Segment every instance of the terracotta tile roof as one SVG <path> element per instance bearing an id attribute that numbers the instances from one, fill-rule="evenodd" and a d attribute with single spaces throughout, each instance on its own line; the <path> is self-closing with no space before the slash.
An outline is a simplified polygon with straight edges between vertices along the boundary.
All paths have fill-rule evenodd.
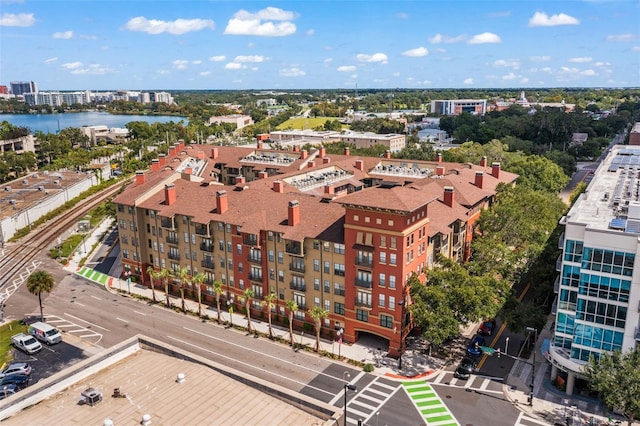
<path id="1" fill-rule="evenodd" d="M 452 224 L 457 220 L 467 221 L 467 209 L 459 204 L 454 202 L 453 208 L 448 206 L 442 201 L 438 200 L 429 204 L 427 208 L 427 215 L 429 218 L 428 233 L 430 237 L 436 235 L 437 233 L 448 234 L 452 231 L 450 225 Z"/>
<path id="2" fill-rule="evenodd" d="M 432 186 L 421 186 L 409 185 L 411 186 L 377 187 L 373 187 L 344 196 L 335 200 L 336 203 L 343 204 L 359 205 L 372 208 L 391 209 L 409 213 L 426 204 L 438 198 L 439 194 L 434 191 Z"/>

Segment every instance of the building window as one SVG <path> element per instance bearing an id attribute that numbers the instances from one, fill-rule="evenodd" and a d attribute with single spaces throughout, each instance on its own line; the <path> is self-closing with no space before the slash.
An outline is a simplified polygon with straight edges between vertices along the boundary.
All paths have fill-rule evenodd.
<path id="1" fill-rule="evenodd" d="M 389 278 L 389 288 L 394 289 L 396 288 L 396 276 L 394 275 L 390 275 Z"/>
<path id="2" fill-rule="evenodd" d="M 280 270 L 278 272 L 278 279 L 280 282 L 284 282 L 284 271 Z"/>
<path id="3" fill-rule="evenodd" d="M 318 297 L 314 297 L 314 305 L 315 307 L 319 307 L 320 305 L 320 298 Z"/>
<path id="4" fill-rule="evenodd" d="M 368 322 L 368 311 L 366 310 L 360 309 L 356 309 L 356 319 L 363 322 Z"/>
<path id="5" fill-rule="evenodd" d="M 345 265 L 343 264 L 335 263 L 334 266 L 334 273 L 335 275 L 344 276 L 345 274 Z"/>
<path id="6" fill-rule="evenodd" d="M 330 282 L 326 280 L 325 280 L 323 284 L 325 294 L 326 293 L 330 293 Z"/>
<path id="7" fill-rule="evenodd" d="M 314 278 L 314 290 L 316 291 L 320 291 L 320 279 L 318 278 Z"/>
<path id="8" fill-rule="evenodd" d="M 379 298 L 378 305 L 380 307 L 386 307 L 386 299 L 384 294 L 379 294 Z"/>
<path id="9" fill-rule="evenodd" d="M 330 262 L 328 261 L 324 261 L 324 273 L 330 273 Z"/>
<path id="10" fill-rule="evenodd" d="M 382 250 L 379 254 L 379 262 L 383 264 L 387 263 L 386 262 L 386 252 L 382 252 Z"/>
<path id="11" fill-rule="evenodd" d="M 278 262 L 279 264 L 283 264 L 283 254 L 282 252 L 278 252 L 277 257 L 278 255 Z"/>
<path id="12" fill-rule="evenodd" d="M 395 296 L 389 296 L 388 305 L 388 309 L 393 310 L 395 310 L 396 303 L 395 300 Z"/>
<path id="13" fill-rule="evenodd" d="M 627 253 L 602 249 L 588 248 L 584 248 L 584 252 L 582 260 L 582 269 L 585 269 L 607 273 L 611 273 L 619 275 L 632 276 L 633 268 L 635 260 L 635 255 L 632 253 Z"/>
<path id="14" fill-rule="evenodd" d="M 334 303 L 334 312 L 335 314 L 344 315 L 345 313 L 345 306 L 343 303 L 335 302 Z"/>
<path id="15" fill-rule="evenodd" d="M 386 274 L 382 273 L 379 273 L 379 286 L 384 287 L 386 284 Z"/>
<path id="16" fill-rule="evenodd" d="M 313 270 L 317 272 L 321 271 L 320 270 L 320 261 L 318 259 L 314 259 L 313 262 Z"/>
<path id="17" fill-rule="evenodd" d="M 397 250 L 397 238 L 395 237 L 391 237 L 390 240 L 390 248 L 395 250 L 396 248 Z"/>
<path id="18" fill-rule="evenodd" d="M 268 253 L 268 258 L 269 262 L 273 262 L 274 260 L 274 252 L 273 250 L 269 250 Z"/>
<path id="19" fill-rule="evenodd" d="M 370 223 L 370 218 L 369 216 L 365 216 L 364 220 L 366 224 L 367 223 Z"/>
<path id="20" fill-rule="evenodd" d="M 382 223 L 382 219 L 380 218 L 376 218 L 376 223 L 377 225 L 381 225 Z"/>
<path id="21" fill-rule="evenodd" d="M 330 304 L 331 304 L 329 300 L 324 300 L 324 305 L 323 309 L 327 311 L 330 311 Z"/>
<path id="22" fill-rule="evenodd" d="M 567 240 L 565 245 L 564 260 L 571 262 L 581 262 L 582 258 L 583 250 L 583 242 L 579 241 Z"/>
<path id="23" fill-rule="evenodd" d="M 345 252 L 345 246 L 344 244 L 334 243 L 334 253 L 339 254 L 344 254 Z"/>
<path id="24" fill-rule="evenodd" d="M 353 216 L 353 220 L 356 222 L 359 221 L 359 216 L 354 214 Z"/>
<path id="25" fill-rule="evenodd" d="M 323 245 L 323 249 L 325 252 L 329 252 L 330 250 L 330 243 L 328 242 L 324 242 Z"/>
<path id="26" fill-rule="evenodd" d="M 334 294 L 340 296 L 344 296 L 345 292 L 344 286 L 342 284 L 338 283 L 334 283 Z"/>
<path id="27" fill-rule="evenodd" d="M 386 248 L 386 236 L 382 235 L 380 237 L 380 247 Z"/>
<path id="28" fill-rule="evenodd" d="M 388 220 L 388 226 L 394 226 L 394 220 L 390 220 L 392 219 Z"/>
<path id="29" fill-rule="evenodd" d="M 242 246 L 241 244 L 237 244 L 237 248 L 236 246 L 237 251 L 237 255 L 242 255 Z"/>
<path id="30" fill-rule="evenodd" d="M 397 263 L 397 257 L 395 253 L 390 253 L 389 258 L 389 264 L 392 265 L 396 265 Z"/>
<path id="31" fill-rule="evenodd" d="M 386 315 L 381 315 L 380 318 L 380 324 L 382 327 L 389 328 L 389 329 L 393 328 L 393 317 Z"/>
<path id="32" fill-rule="evenodd" d="M 369 292 L 358 290 L 357 292 L 356 301 L 356 305 L 360 306 L 371 307 L 372 307 L 372 294 Z"/>

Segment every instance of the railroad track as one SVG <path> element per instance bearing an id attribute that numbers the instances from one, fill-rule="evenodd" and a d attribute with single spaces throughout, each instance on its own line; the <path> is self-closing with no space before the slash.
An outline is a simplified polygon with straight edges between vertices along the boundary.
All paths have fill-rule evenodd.
<path id="1" fill-rule="evenodd" d="M 0 301 L 6 301 L 41 263 L 37 258 L 40 253 L 56 241 L 59 236 L 75 225 L 77 221 L 104 201 L 114 196 L 119 192 L 122 185 L 117 184 L 101 192 L 81 201 L 71 210 L 63 213 L 59 216 L 31 230 L 29 234 L 14 243 L 5 244 L 0 257 Z"/>

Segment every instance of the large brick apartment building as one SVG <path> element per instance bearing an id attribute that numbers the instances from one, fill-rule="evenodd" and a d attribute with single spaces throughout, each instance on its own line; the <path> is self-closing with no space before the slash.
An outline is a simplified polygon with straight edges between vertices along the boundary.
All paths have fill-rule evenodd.
<path id="1" fill-rule="evenodd" d="M 259 301 L 271 292 L 278 296 L 274 312 L 278 320 L 287 316 L 285 301 L 295 299 L 300 309 L 294 314 L 296 328 L 312 321 L 306 311 L 317 304 L 330 312 L 322 327 L 325 336 L 336 337 L 335 330 L 343 329 L 345 342 L 355 342 L 364 332 L 389 340 L 389 352 L 396 355 L 402 350 L 401 337 L 407 335 L 410 321 L 407 308 L 410 302 L 405 283 L 413 272 L 423 279 L 425 271 L 432 267 L 437 252 L 461 262 L 467 257 L 474 224 L 481 211 L 492 203 L 498 183 L 513 183 L 517 176 L 501 170 L 499 162 L 488 165 L 485 158 L 479 165 L 420 161 L 391 159 L 390 153 L 381 158 L 326 154 L 322 147 L 311 151 L 278 151 L 265 149 L 259 141 L 257 148 L 221 147 L 175 144 L 167 155 L 154 160 L 150 171 L 137 173 L 135 182 L 115 199 L 123 267 L 149 286 L 148 268 L 176 270 L 185 267 L 193 274 L 204 272 L 206 280 L 202 287 L 203 299 L 210 303 L 214 301 L 213 282 L 220 279 L 224 286 L 223 302 L 239 305 L 244 289 L 254 290 L 253 315 L 258 315 L 266 309 Z M 175 282 L 172 290 L 177 291 L 179 282 Z"/>

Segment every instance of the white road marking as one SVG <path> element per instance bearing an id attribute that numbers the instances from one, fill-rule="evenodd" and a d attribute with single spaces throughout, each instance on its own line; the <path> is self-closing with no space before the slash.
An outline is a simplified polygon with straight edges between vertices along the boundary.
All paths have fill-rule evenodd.
<path id="1" fill-rule="evenodd" d="M 137 311 L 134 310 L 133 312 L 140 315 L 144 316 L 148 315 L 147 314 Z"/>
<path id="2" fill-rule="evenodd" d="M 130 322 L 124 319 L 122 319 L 118 317 L 117 317 L 114 319 L 127 323 Z"/>
<path id="3" fill-rule="evenodd" d="M 103 299 L 94 295 L 91 295 L 92 298 L 99 300 L 103 300 Z"/>
<path id="4" fill-rule="evenodd" d="M 110 332 L 110 330 L 105 328 L 98 325 L 82 319 L 73 315 L 66 313 L 63 314 L 65 315 L 75 319 L 91 325 L 100 329 Z"/>
<path id="5" fill-rule="evenodd" d="M 83 307 L 85 307 L 87 306 L 79 302 L 74 302 L 75 304 Z"/>

